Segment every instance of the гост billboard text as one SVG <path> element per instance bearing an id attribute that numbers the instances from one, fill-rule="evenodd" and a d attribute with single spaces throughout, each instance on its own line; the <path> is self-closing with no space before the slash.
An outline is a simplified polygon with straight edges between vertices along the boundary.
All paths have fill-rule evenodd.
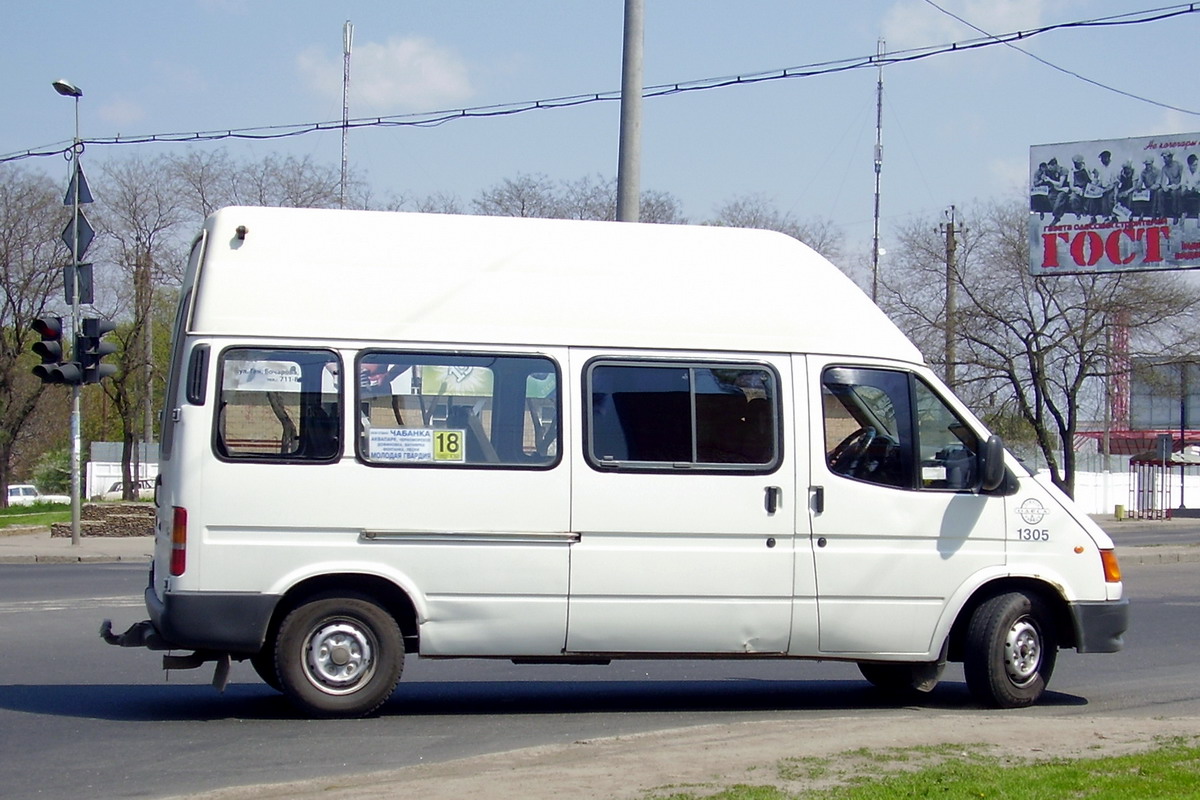
<path id="1" fill-rule="evenodd" d="M 1031 273 L 1035 275 L 1200 268 L 1200 132 L 1163 136 L 1039 145 L 1030 148 L 1030 205 L 1029 232 Z"/>

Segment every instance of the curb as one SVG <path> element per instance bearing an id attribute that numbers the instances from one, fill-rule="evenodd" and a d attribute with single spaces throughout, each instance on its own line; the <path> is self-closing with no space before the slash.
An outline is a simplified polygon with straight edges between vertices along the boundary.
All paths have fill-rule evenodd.
<path id="1" fill-rule="evenodd" d="M 1191 563 L 1200 562 L 1200 546 L 1182 546 L 1160 547 L 1153 546 L 1118 548 L 1117 552 L 1118 562 L 1124 564 L 1153 565 L 1157 564 L 1180 563 Z"/>
<path id="2" fill-rule="evenodd" d="M 34 555 L 0 556 L 0 564 L 55 564 L 84 563 L 95 564 L 99 563 L 140 562 L 148 565 L 153 557 L 149 555 L 140 555 L 134 556 L 126 555 L 86 554 L 71 555 L 67 554 L 40 554 Z"/>

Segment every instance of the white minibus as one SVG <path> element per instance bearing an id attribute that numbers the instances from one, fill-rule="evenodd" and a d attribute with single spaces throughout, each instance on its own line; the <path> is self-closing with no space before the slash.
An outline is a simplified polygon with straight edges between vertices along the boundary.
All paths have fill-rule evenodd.
<path id="1" fill-rule="evenodd" d="M 145 596 L 150 618 L 117 635 L 106 621 L 101 634 L 112 644 L 166 650 L 165 669 L 216 663 L 215 684 L 224 687 L 231 660 L 249 660 L 262 679 L 316 717 L 372 713 L 393 694 L 407 656 L 593 664 L 639 658 L 816 659 L 855 662 L 868 681 L 894 694 L 931 690 L 947 661 L 962 661 L 968 687 L 983 705 L 1028 706 L 1042 695 L 1061 647 L 1095 653 L 1120 650 L 1129 612 L 1111 539 L 1059 491 L 1031 475 L 936 377 L 901 331 L 840 271 L 801 242 L 778 233 L 727 228 L 331 210 L 231 207 L 211 215 L 193 246 L 181 290 L 161 434 L 155 556 Z"/>

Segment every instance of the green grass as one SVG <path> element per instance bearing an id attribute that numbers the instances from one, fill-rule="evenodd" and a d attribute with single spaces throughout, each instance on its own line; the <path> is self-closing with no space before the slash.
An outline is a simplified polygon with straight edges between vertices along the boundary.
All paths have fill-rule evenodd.
<path id="1" fill-rule="evenodd" d="M 849 753 L 840 758 L 785 759 L 776 765 L 778 782 L 756 785 L 737 784 L 723 788 L 647 795 L 647 800 L 894 800 L 898 798 L 923 798 L 1009 800 L 1120 800 L 1160 798 L 1200 800 L 1200 748 L 1194 740 L 1179 739 L 1161 743 L 1147 751 L 1128 755 L 1038 761 L 996 757 L 980 753 L 978 744 Z M 833 785 L 817 789 L 789 789 L 788 784 L 809 779 Z"/>
<path id="2" fill-rule="evenodd" d="M 698 795 L 687 792 L 667 795 L 653 795 L 649 796 L 651 800 L 695 800 L 699 798 L 706 800 L 790 800 L 795 796 L 784 793 L 776 787 L 738 784 L 727 788 L 715 794 L 706 794 Z"/>
<path id="3" fill-rule="evenodd" d="M 38 503 L 31 506 L 18 506 L 0 509 L 0 536 L 4 533 L 6 529 L 18 526 L 48 526 L 53 523 L 70 521 L 70 506 L 65 504 L 54 504 Z"/>

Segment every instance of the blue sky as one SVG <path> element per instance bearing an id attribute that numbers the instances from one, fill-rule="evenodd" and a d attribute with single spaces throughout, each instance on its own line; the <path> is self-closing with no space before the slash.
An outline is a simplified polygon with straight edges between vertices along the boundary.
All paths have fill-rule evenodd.
<path id="1" fill-rule="evenodd" d="M 342 26 L 354 22 L 351 118 L 492 105 L 620 89 L 622 0 L 379 2 L 212 0 L 35 3 L 0 0 L 0 157 L 68 139 L 74 130 L 71 103 L 54 92 L 50 82 L 62 77 L 82 87 L 81 119 L 83 138 L 182 132 L 339 120 L 341 116 Z M 997 46 L 890 66 L 884 71 L 883 247 L 897 225 L 979 200 L 1020 196 L 1032 144 L 1198 131 L 1200 119 L 1097 87 L 1007 47 Z M 703 221 L 733 197 L 756 194 L 797 217 L 830 217 L 846 231 L 849 257 L 862 260 L 871 235 L 876 70 L 861 69 L 648 99 L 644 104 L 642 187 L 677 195 L 689 220 Z M 752 73 L 871 55 L 882 35 L 890 51 L 976 39 L 981 35 L 925 0 L 786 1 L 645 0 L 645 85 Z M 522 173 L 568 180 L 616 173 L 619 105 L 611 102 L 418 128 L 365 128 L 349 134 L 349 160 L 380 195 L 450 193 L 467 201 L 483 189 Z M 1184 109 L 1200 110 L 1200 84 L 1193 65 L 1200 36 L 1200 13 L 1159 22 L 1046 33 L 1021 44 L 1028 52 L 1096 82 Z M 1152 0 L 940 0 L 938 6 L 994 34 L 1168 6 Z M 95 164 L 127 155 L 222 147 L 238 158 L 258 158 L 274 151 L 339 164 L 341 133 L 329 130 L 282 141 L 91 146 L 83 159 L 95 194 L 105 191 Z M 60 158 L 19 161 L 28 168 L 66 175 Z"/>

